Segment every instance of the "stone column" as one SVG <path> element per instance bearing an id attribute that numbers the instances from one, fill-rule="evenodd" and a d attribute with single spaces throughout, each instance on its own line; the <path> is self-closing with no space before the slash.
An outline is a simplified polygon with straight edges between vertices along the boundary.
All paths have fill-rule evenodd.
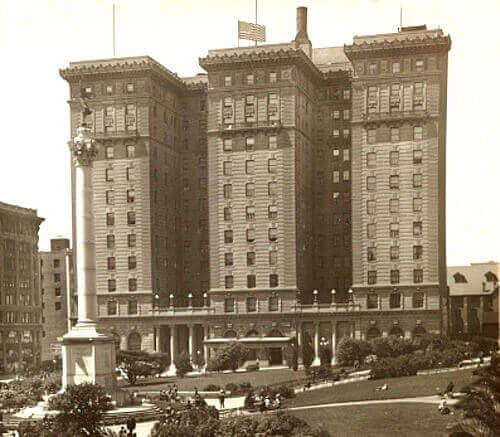
<path id="1" fill-rule="evenodd" d="M 97 149 L 91 136 L 90 129 L 83 123 L 77 130 L 77 135 L 70 144 L 75 170 L 75 210 L 76 226 L 75 245 L 77 261 L 78 323 L 63 337 L 62 344 L 63 367 L 62 384 L 64 390 L 68 385 L 88 382 L 97 383 L 113 394 L 116 390 L 116 378 L 115 374 L 116 362 L 114 340 L 98 331 L 96 326 L 97 314 L 94 221 L 92 179 L 92 163 L 97 155 Z M 88 106 L 83 113 L 89 112 Z"/>
<path id="2" fill-rule="evenodd" d="M 194 325 L 189 323 L 188 328 L 188 353 L 191 361 L 193 361 L 194 355 L 195 357 L 194 344 Z"/>
<path id="3" fill-rule="evenodd" d="M 319 349 L 319 322 L 315 322 L 314 325 L 314 359 L 312 365 L 314 366 L 318 366 L 322 363 L 320 362 Z"/>
<path id="4" fill-rule="evenodd" d="M 170 346 L 169 350 L 170 358 L 170 365 L 167 374 L 170 375 L 175 375 L 176 373 L 176 369 L 174 361 L 175 359 L 175 353 L 176 333 L 176 329 L 175 325 L 170 325 Z"/>
<path id="5" fill-rule="evenodd" d="M 297 361 L 298 365 L 302 365 L 303 363 L 302 348 L 303 343 L 302 332 L 302 323 L 301 321 L 297 323 L 297 329 L 296 333 L 297 341 L 297 354 L 298 352 Z"/>
<path id="6" fill-rule="evenodd" d="M 332 352 L 331 365 L 335 365 L 336 363 L 336 323 L 332 321 L 331 326 L 331 350 Z"/>
<path id="7" fill-rule="evenodd" d="M 2 342 L 3 362 L 3 369 L 4 373 L 7 373 L 7 363 L 6 359 L 7 351 L 6 344 L 8 336 L 8 333 L 4 331 L 2 331 L 1 334 Z"/>
<path id="8" fill-rule="evenodd" d="M 208 344 L 204 343 L 208 340 L 208 326 L 203 326 L 203 350 L 204 364 L 204 369 L 206 370 L 208 364 L 209 358 Z"/>

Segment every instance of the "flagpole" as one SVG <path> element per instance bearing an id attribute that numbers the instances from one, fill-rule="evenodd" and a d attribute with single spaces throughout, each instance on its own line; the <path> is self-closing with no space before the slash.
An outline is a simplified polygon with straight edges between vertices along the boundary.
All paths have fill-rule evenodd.
<path id="1" fill-rule="evenodd" d="M 116 57 L 116 47 L 115 28 L 115 5 L 113 2 L 113 9 L 112 7 L 113 15 L 112 23 L 113 25 L 113 57 Z"/>
<path id="2" fill-rule="evenodd" d="M 257 26 L 257 0 L 255 0 L 255 23 Z M 255 46 L 257 46 L 257 40 L 255 40 Z"/>

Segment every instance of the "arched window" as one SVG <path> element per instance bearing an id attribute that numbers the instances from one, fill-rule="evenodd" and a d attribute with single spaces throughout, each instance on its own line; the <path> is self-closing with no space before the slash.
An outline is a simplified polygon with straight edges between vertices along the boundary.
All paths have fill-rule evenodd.
<path id="1" fill-rule="evenodd" d="M 413 331 L 413 337 L 420 337 L 425 335 L 426 334 L 426 330 L 420 325 L 419 325 L 415 327 Z"/>
<path id="2" fill-rule="evenodd" d="M 229 330 L 224 333 L 224 338 L 237 338 L 238 336 L 235 330 Z"/>
<path id="3" fill-rule="evenodd" d="M 366 335 L 366 339 L 369 340 L 382 336 L 378 328 L 374 327 L 370 327 L 372 328 L 369 328 Z"/>
<path id="4" fill-rule="evenodd" d="M 141 351 L 141 338 L 140 334 L 136 332 L 129 333 L 127 349 L 130 351 L 137 351 L 137 352 Z"/>
<path id="5" fill-rule="evenodd" d="M 267 334 L 267 337 L 283 337 L 283 335 L 278 329 L 274 328 Z"/>
<path id="6" fill-rule="evenodd" d="M 246 337 L 259 337 L 259 336 L 258 332 L 254 329 L 253 329 L 249 331 L 248 331 L 246 335 Z"/>
<path id="7" fill-rule="evenodd" d="M 389 333 L 390 336 L 400 337 L 404 337 L 404 334 L 402 329 L 398 326 L 393 326 Z"/>

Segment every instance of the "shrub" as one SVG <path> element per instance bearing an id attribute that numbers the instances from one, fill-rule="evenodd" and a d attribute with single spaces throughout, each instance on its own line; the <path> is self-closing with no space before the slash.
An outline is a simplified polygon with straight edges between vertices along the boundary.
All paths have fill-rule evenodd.
<path id="1" fill-rule="evenodd" d="M 472 338 L 471 343 L 471 348 L 474 355 L 477 355 L 480 351 L 484 354 L 488 354 L 492 351 L 496 351 L 498 348 L 498 344 L 496 339 L 487 337 L 481 337 L 477 336 Z"/>
<path id="2" fill-rule="evenodd" d="M 284 349 L 284 358 L 289 368 L 293 368 L 291 369 L 296 370 L 298 369 L 298 350 L 297 346 L 296 341 L 294 338 L 293 341 L 288 344 Z"/>
<path id="3" fill-rule="evenodd" d="M 333 375 L 332 369 L 330 365 L 326 364 L 326 365 L 321 364 L 323 365 L 310 367 L 309 371 L 305 373 L 307 373 L 313 380 L 322 380 L 331 379 Z"/>
<path id="4" fill-rule="evenodd" d="M 154 369 L 147 363 L 140 361 L 131 361 L 129 362 L 122 362 L 120 366 L 124 372 L 130 385 L 135 385 L 137 381 L 137 378 L 141 376 L 144 377 L 150 376 L 154 373 Z"/>
<path id="5" fill-rule="evenodd" d="M 312 363 L 314 359 L 314 351 L 312 343 L 312 340 L 308 332 L 304 332 L 303 335 L 302 353 L 302 356 L 303 364 L 306 369 L 311 366 Z"/>
<path id="6" fill-rule="evenodd" d="M 388 357 L 393 356 L 393 351 L 389 342 L 389 339 L 385 337 L 377 337 L 370 341 L 372 352 L 379 358 L 384 358 Z"/>
<path id="7" fill-rule="evenodd" d="M 364 358 L 371 353 L 371 347 L 369 343 L 363 340 L 357 340 L 353 338 L 349 337 L 343 337 L 338 344 L 336 354 L 338 362 L 343 365 L 352 365 L 356 361 L 360 362 L 364 361 Z"/>
<path id="8" fill-rule="evenodd" d="M 193 370 L 190 359 L 189 355 L 186 353 L 182 353 L 176 358 L 174 362 L 176 367 L 176 375 L 181 377 L 182 378 L 183 377 L 189 372 Z"/>
<path id="9" fill-rule="evenodd" d="M 216 392 L 220 391 L 221 387 L 219 385 L 215 384 L 207 384 L 203 389 L 203 391 L 211 392 L 210 391 Z"/>
<path id="10" fill-rule="evenodd" d="M 232 370 L 234 371 L 243 364 L 247 357 L 249 352 L 248 348 L 242 344 L 237 342 L 232 342 L 224 347 L 218 350 L 216 355 L 214 359 L 210 360 L 208 364 L 208 370 L 213 371 Z"/>
<path id="11" fill-rule="evenodd" d="M 235 383 L 227 383 L 225 387 L 225 391 L 232 393 L 235 393 L 239 391 L 239 385 Z"/>
<path id="12" fill-rule="evenodd" d="M 251 364 L 247 366 L 246 369 L 248 372 L 257 371 L 259 370 L 259 365 L 257 364 Z"/>

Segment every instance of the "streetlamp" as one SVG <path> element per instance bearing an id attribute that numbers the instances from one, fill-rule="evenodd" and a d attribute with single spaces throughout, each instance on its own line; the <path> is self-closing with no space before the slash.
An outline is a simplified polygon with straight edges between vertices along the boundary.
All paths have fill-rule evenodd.
<path id="1" fill-rule="evenodd" d="M 332 305 L 336 303 L 336 291 L 335 289 L 331 289 L 330 294 L 331 292 L 331 303 Z"/>
<path id="2" fill-rule="evenodd" d="M 192 307 L 192 303 L 193 295 L 191 292 L 189 292 L 187 298 L 188 296 L 188 307 L 190 308 Z"/>
<path id="3" fill-rule="evenodd" d="M 318 305 L 319 301 L 318 303 L 318 293 L 319 293 L 317 289 L 314 289 L 313 292 L 313 303 L 316 305 Z"/>
<path id="4" fill-rule="evenodd" d="M 154 295 L 153 308 L 159 308 L 160 298 L 161 297 L 157 294 Z"/>
<path id="5" fill-rule="evenodd" d="M 174 294 L 172 293 L 170 293 L 169 298 L 169 308 L 173 306 L 174 302 Z"/>
<path id="6" fill-rule="evenodd" d="M 352 288 L 349 288 L 348 293 L 348 301 L 349 303 L 353 303 L 354 299 L 353 301 L 353 292 Z"/>
<path id="7" fill-rule="evenodd" d="M 208 307 L 208 293 L 205 291 L 203 294 L 203 303 L 204 307 Z"/>
<path id="8" fill-rule="evenodd" d="M 329 351 L 328 346 L 329 348 L 329 342 L 327 338 L 323 337 L 322 336 L 319 343 L 320 349 L 320 363 L 323 364 L 327 364 L 330 362 L 331 358 L 329 355 Z"/>

